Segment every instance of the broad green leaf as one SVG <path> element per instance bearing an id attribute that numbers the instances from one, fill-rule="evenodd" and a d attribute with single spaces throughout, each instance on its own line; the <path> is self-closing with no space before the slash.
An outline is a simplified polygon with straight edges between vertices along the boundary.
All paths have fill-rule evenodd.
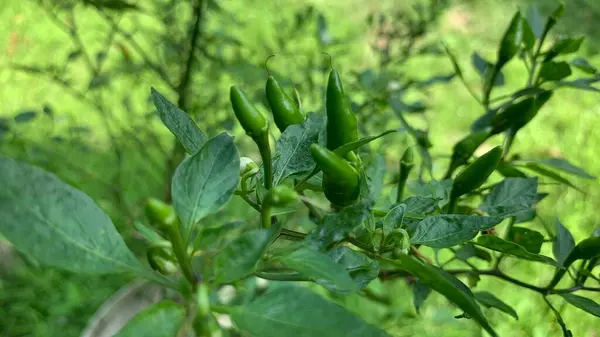
<path id="1" fill-rule="evenodd" d="M 546 63 L 554 58 L 559 55 L 564 55 L 576 52 L 578 51 L 585 37 L 581 35 L 581 37 L 574 38 L 568 37 L 557 40 L 547 53 L 545 57 L 543 62 Z"/>
<path id="2" fill-rule="evenodd" d="M 136 337 L 140 336 L 149 337 L 174 337 L 178 332 L 185 319 L 185 308 L 173 301 L 164 300 L 139 313 L 130 320 L 114 337 Z"/>
<path id="3" fill-rule="evenodd" d="M 370 199 L 365 199 L 353 205 L 343 208 L 340 212 L 327 215 L 323 220 L 323 224 L 314 230 L 307 236 L 306 241 L 311 245 L 318 247 L 323 247 L 343 241 L 353 229 L 363 223 L 371 213 L 371 209 L 373 205 L 373 201 Z"/>
<path id="4" fill-rule="evenodd" d="M 548 81 L 559 81 L 571 75 L 572 73 L 571 69 L 568 63 L 563 61 L 557 62 L 550 61 L 550 62 L 543 63 L 540 69 L 539 74 L 539 79 L 541 83 Z"/>
<path id="5" fill-rule="evenodd" d="M 206 140 L 206 137 L 187 113 L 183 111 L 173 104 L 154 88 L 151 88 L 151 94 L 154 104 L 158 111 L 160 117 L 165 126 L 174 134 L 184 147 L 188 153 L 193 154 L 197 152 L 202 146 Z"/>
<path id="6" fill-rule="evenodd" d="M 313 113 L 308 115 L 308 117 L 301 125 L 292 125 L 283 132 L 277 142 L 276 147 L 276 158 L 273 163 L 273 185 L 276 186 L 288 177 L 301 173 L 307 172 L 315 168 L 316 164 L 310 153 L 310 145 L 317 142 L 318 135 L 324 125 L 324 117 L 320 114 Z"/>
<path id="7" fill-rule="evenodd" d="M 438 208 L 438 202 L 441 200 L 430 197 L 416 196 L 411 196 L 400 203 L 405 206 L 404 215 L 405 217 L 419 219 L 423 219 L 427 216 L 435 212 Z"/>
<path id="8" fill-rule="evenodd" d="M 54 175 L 34 166 L 17 162 L 11 159 L 0 156 L 0 229 L 0 233 L 19 250 L 43 264 L 75 272 L 89 274 L 101 274 L 127 272 L 142 273 L 148 272 L 128 248 L 108 216 L 84 193 L 66 184 Z"/>
<path id="9" fill-rule="evenodd" d="M 338 246 L 326 253 L 330 259 L 344 267 L 358 286 L 361 289 L 365 287 L 373 280 L 379 276 L 379 263 L 360 252 L 345 246 Z M 317 280 L 317 282 L 331 290 L 336 290 L 335 286 L 329 282 L 324 280 Z"/>
<path id="10" fill-rule="evenodd" d="M 577 260 L 585 260 L 595 258 L 600 258 L 600 236 L 593 236 L 579 242 L 571 251 L 563 262 L 562 265 L 564 268 L 557 270 L 553 278 L 548 286 L 549 289 L 552 289 L 560 280 L 564 275 L 573 262 Z"/>
<path id="11" fill-rule="evenodd" d="M 383 234 L 385 238 L 390 232 L 396 228 L 401 226 L 405 213 L 406 205 L 400 204 L 389 211 L 383 219 L 382 228 Z"/>
<path id="12" fill-rule="evenodd" d="M 523 36 L 523 45 L 525 46 L 526 50 L 532 53 L 536 43 L 536 36 L 531 26 L 528 21 L 524 17 L 523 20 L 523 30 L 522 28 Z"/>
<path id="13" fill-rule="evenodd" d="M 537 187 L 538 183 L 537 178 L 507 178 L 498 184 L 485 196 L 483 201 L 479 208 L 491 216 L 506 217 L 519 214 L 532 208 L 538 199 Z"/>
<path id="14" fill-rule="evenodd" d="M 146 238 L 149 242 L 153 244 L 157 244 L 167 242 L 167 240 L 163 238 L 155 231 L 153 229 L 146 226 L 142 223 L 138 221 L 134 221 L 134 226 L 139 233 Z"/>
<path id="15" fill-rule="evenodd" d="M 544 241 L 544 236 L 537 231 L 528 228 L 513 226 L 508 235 L 508 239 L 513 242 L 521 246 L 531 253 L 538 254 L 540 253 L 541 247 Z"/>
<path id="16" fill-rule="evenodd" d="M 196 238 L 194 242 L 194 249 L 214 249 L 220 247 L 220 244 L 228 238 L 233 233 L 237 233 L 240 228 L 245 224 L 241 221 L 234 221 L 225 224 L 213 226 L 203 226 L 199 234 Z"/>
<path id="17" fill-rule="evenodd" d="M 385 337 L 390 336 L 385 332 L 368 324 L 342 307 L 329 301 L 305 288 L 297 286 L 286 285 L 272 289 L 249 304 L 234 308 L 231 317 L 239 329 L 251 336 L 270 337 L 342 337 Z"/>
<path id="18" fill-rule="evenodd" d="M 434 248 L 444 248 L 451 247 L 474 238 L 479 231 L 487 230 L 493 227 L 502 221 L 502 218 L 498 217 L 470 216 L 453 214 L 449 215 L 434 215 L 423 220 L 418 223 L 411 234 L 411 244 L 422 244 Z"/>
<path id="19" fill-rule="evenodd" d="M 569 293 L 559 294 L 562 297 L 570 304 L 595 316 L 600 318 L 600 304 L 588 298 L 573 294 Z"/>
<path id="20" fill-rule="evenodd" d="M 474 294 L 476 301 L 489 308 L 495 308 L 508 314 L 518 320 L 518 315 L 516 311 L 511 307 L 491 293 L 486 291 L 482 291 L 480 292 L 474 292 Z"/>
<path id="21" fill-rule="evenodd" d="M 568 180 L 557 173 L 547 169 L 541 165 L 537 163 L 533 162 L 525 162 L 522 167 L 537 173 L 541 175 L 568 186 L 573 188 L 581 192 L 581 190 Z"/>
<path id="22" fill-rule="evenodd" d="M 492 258 L 490 253 L 469 243 L 466 243 L 456 250 L 455 255 L 458 259 L 465 261 L 472 257 L 476 257 L 486 261 L 491 262 Z"/>
<path id="23" fill-rule="evenodd" d="M 560 158 L 550 158 L 536 161 L 534 160 L 525 161 L 528 162 L 532 162 L 544 165 L 557 170 L 577 176 L 592 180 L 597 178 L 590 174 L 581 168 L 572 164 L 568 160 Z"/>
<path id="24" fill-rule="evenodd" d="M 526 19 L 536 39 L 540 39 L 543 33 L 545 24 L 543 17 L 536 6 L 533 4 L 529 6 L 526 15 Z"/>
<path id="25" fill-rule="evenodd" d="M 280 257 L 279 262 L 285 266 L 299 272 L 313 280 L 322 280 L 333 285 L 335 289 L 342 293 L 347 293 L 359 291 L 358 285 L 353 281 L 348 272 L 344 267 L 330 259 L 326 254 L 320 252 L 314 248 L 307 246 L 298 249 L 286 255 Z"/>
<path id="26" fill-rule="evenodd" d="M 29 122 L 33 120 L 37 117 L 37 112 L 35 111 L 24 111 L 14 116 L 14 120 L 17 124 Z"/>
<path id="27" fill-rule="evenodd" d="M 172 179 L 172 192 L 173 204 L 183 226 L 185 237 L 188 237 L 195 224 L 205 217 L 217 211 L 231 198 L 239 183 L 240 165 L 238 152 L 233 142 L 233 138 L 225 133 L 222 133 L 207 142 L 198 152 L 184 160 L 176 170 Z"/>
<path id="28" fill-rule="evenodd" d="M 344 156 L 351 151 L 353 151 L 375 140 L 392 133 L 396 132 L 396 130 L 388 130 L 378 135 L 372 136 L 364 137 L 358 140 L 341 146 L 335 149 L 334 152 L 340 156 Z"/>
<path id="29" fill-rule="evenodd" d="M 494 71 L 494 64 L 485 59 L 477 52 L 473 52 L 471 56 L 471 62 L 473 66 L 477 71 L 483 81 L 488 77 L 490 73 Z M 504 85 L 504 78 L 503 73 L 499 72 L 496 77 L 495 82 L 492 84 L 495 86 L 500 86 Z"/>
<path id="30" fill-rule="evenodd" d="M 447 273 L 440 269 L 428 264 L 424 264 L 413 257 L 408 255 L 401 255 L 395 260 L 391 260 L 385 259 L 385 261 L 396 265 L 400 268 L 414 275 L 419 281 L 433 290 L 445 296 L 448 300 L 456 305 L 466 313 L 470 317 L 475 320 L 491 335 L 497 337 L 498 335 L 482 313 L 472 294 L 466 286 L 452 275 Z"/>
<path id="31" fill-rule="evenodd" d="M 513 16 L 508 28 L 505 33 L 500 43 L 498 50 L 497 61 L 496 66 L 498 71 L 511 59 L 515 56 L 518 51 L 523 40 L 523 18 L 518 10 Z"/>
<path id="32" fill-rule="evenodd" d="M 416 281 L 413 286 L 412 288 L 413 296 L 413 304 L 417 313 L 419 313 L 420 309 L 431 292 L 431 289 L 420 281 Z"/>
<path id="33" fill-rule="evenodd" d="M 553 253 L 555 258 L 560 265 L 564 266 L 564 262 L 569 255 L 575 247 L 575 242 L 573 237 L 569 230 L 565 227 L 562 224 L 557 218 L 556 220 L 556 236 L 553 243 Z"/>
<path id="34" fill-rule="evenodd" d="M 370 161 L 366 169 L 366 174 L 369 190 L 369 196 L 376 200 L 379 196 L 383 187 L 384 183 L 384 178 L 386 171 L 385 161 L 385 157 L 381 154 L 375 156 L 371 162 Z"/>
<path id="35" fill-rule="evenodd" d="M 434 179 L 426 183 L 420 183 L 416 181 L 409 181 L 407 184 L 409 190 L 417 196 L 428 198 L 432 198 L 438 200 L 438 206 L 441 207 L 445 206 L 449 200 L 453 182 L 452 179 L 438 180 Z M 407 214 L 410 208 L 407 206 Z"/>
<path id="36" fill-rule="evenodd" d="M 215 257 L 214 263 L 215 275 L 215 281 L 218 283 L 226 283 L 238 280 L 244 277 L 253 271 L 255 265 L 261 258 L 271 239 L 272 235 L 270 231 L 266 229 L 254 230 L 245 233 L 234 239 L 221 251 Z"/>
<path id="37" fill-rule="evenodd" d="M 581 57 L 577 57 L 570 61 L 570 64 L 575 67 L 586 73 L 594 75 L 598 73 L 598 69 L 594 66 L 590 64 L 587 60 Z"/>
<path id="38" fill-rule="evenodd" d="M 558 266 L 557 262 L 551 258 L 546 256 L 532 253 L 528 252 L 525 248 L 513 242 L 505 240 L 493 235 L 481 235 L 477 240 L 477 244 L 483 247 L 496 251 L 507 254 L 516 258 L 539 262 L 547 264 L 554 266 Z"/>

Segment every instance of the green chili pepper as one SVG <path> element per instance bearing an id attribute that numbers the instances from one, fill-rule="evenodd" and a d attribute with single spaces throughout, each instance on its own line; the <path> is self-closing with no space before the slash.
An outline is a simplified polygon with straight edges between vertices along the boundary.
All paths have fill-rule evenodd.
<path id="1" fill-rule="evenodd" d="M 236 117 L 248 135 L 254 140 L 258 147 L 263 161 L 264 175 L 264 183 L 266 189 L 270 189 L 272 185 L 272 172 L 271 151 L 269 143 L 269 137 L 268 130 L 269 126 L 268 121 L 248 99 L 240 88 L 234 85 L 230 91 L 230 100 Z"/>
<path id="2" fill-rule="evenodd" d="M 585 260 L 592 259 L 600 257 L 600 237 L 591 237 L 584 240 L 577 244 L 569 254 L 563 263 L 563 269 L 558 269 L 553 278 L 547 287 L 547 289 L 551 289 L 555 287 L 567 271 L 571 264 L 577 260 Z"/>
<path id="3" fill-rule="evenodd" d="M 310 150 L 314 159 L 323 172 L 323 180 L 322 184 L 325 196 L 335 206 L 345 206 L 350 204 L 357 200 L 359 195 L 359 174 L 353 166 L 340 156 L 324 147 L 317 144 L 312 144 Z"/>
<path id="4" fill-rule="evenodd" d="M 490 134 L 488 130 L 483 130 L 470 134 L 458 142 L 454 147 L 450 165 L 444 179 L 448 179 L 451 178 L 453 172 L 459 167 L 467 163 L 469 159 L 480 145 L 488 138 Z"/>
<path id="5" fill-rule="evenodd" d="M 341 80 L 337 71 L 332 70 L 329 76 L 326 95 L 326 101 L 327 123 L 326 125 L 327 137 L 326 145 L 328 149 L 333 150 L 345 144 L 358 140 L 358 135 L 357 120 L 345 96 Z"/>
<path id="6" fill-rule="evenodd" d="M 498 134 L 507 130 L 511 127 L 521 119 L 523 115 L 528 114 L 530 110 L 534 108 L 535 104 L 535 97 L 529 97 L 519 102 L 514 104 L 507 107 L 499 113 L 492 118 L 490 136 Z"/>
<path id="7" fill-rule="evenodd" d="M 448 212 L 452 212 L 459 197 L 468 193 L 480 187 L 484 183 L 497 167 L 502 157 L 502 147 L 497 146 L 480 157 L 464 169 L 454 180 L 450 196 L 450 202 L 448 208 Z"/>
<path id="8" fill-rule="evenodd" d="M 161 247 L 155 247 L 150 247 L 146 254 L 147 255 L 147 259 L 152 269 L 164 275 L 172 275 L 178 271 L 177 266 L 172 262 L 170 257 L 168 253 Z"/>
<path id="9" fill-rule="evenodd" d="M 248 99 L 241 89 L 234 85 L 230 88 L 230 99 L 236 117 L 248 135 L 255 140 L 259 139 L 268 133 L 268 121 L 264 116 Z"/>
<path id="10" fill-rule="evenodd" d="M 266 86 L 266 97 L 269 105 L 272 111 L 275 123 L 282 133 L 289 125 L 300 124 L 305 120 L 305 116 L 299 109 L 296 103 L 285 91 L 273 76 L 269 76 Z"/>
<path id="11" fill-rule="evenodd" d="M 509 164 L 505 163 L 500 163 L 497 168 L 497 171 L 505 177 L 512 177 L 525 178 L 528 176 L 527 175 L 515 167 Z"/>
<path id="12" fill-rule="evenodd" d="M 398 203 L 402 201 L 404 189 L 409 175 L 414 166 L 414 156 L 413 151 L 411 147 L 408 147 L 405 151 L 401 159 L 400 164 L 399 177 L 399 181 L 397 187 L 397 195 L 396 202 Z"/>

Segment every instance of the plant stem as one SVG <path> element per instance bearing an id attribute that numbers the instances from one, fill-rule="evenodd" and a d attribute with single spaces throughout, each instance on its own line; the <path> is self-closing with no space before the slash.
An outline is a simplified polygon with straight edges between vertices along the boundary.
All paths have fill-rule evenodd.
<path id="1" fill-rule="evenodd" d="M 492 74 L 489 82 L 485 84 L 485 89 L 482 104 L 487 111 L 489 107 L 489 105 L 491 92 L 493 88 L 495 82 L 500 70 L 497 66 L 494 66 Z"/>
<path id="2" fill-rule="evenodd" d="M 271 224 L 271 206 L 269 205 L 264 204 L 262 205 L 261 216 L 261 228 L 270 228 Z"/>
<path id="3" fill-rule="evenodd" d="M 174 224 L 168 227 L 168 232 L 169 238 L 172 244 L 174 254 L 182 270 L 183 275 L 194 288 L 197 281 L 186 250 L 186 246 L 183 241 L 183 238 L 179 231 L 179 227 L 178 224 Z"/>
<path id="4" fill-rule="evenodd" d="M 257 143 L 263 164 L 264 174 L 264 185 L 267 190 L 271 189 L 273 181 L 272 162 L 272 158 L 271 151 L 269 143 L 269 137 L 268 133 L 264 133 L 264 137 L 257 142 Z"/>
<path id="5" fill-rule="evenodd" d="M 218 313 L 227 314 L 231 314 L 234 312 L 234 308 L 229 306 L 221 305 L 217 305 L 211 304 L 211 310 Z"/>

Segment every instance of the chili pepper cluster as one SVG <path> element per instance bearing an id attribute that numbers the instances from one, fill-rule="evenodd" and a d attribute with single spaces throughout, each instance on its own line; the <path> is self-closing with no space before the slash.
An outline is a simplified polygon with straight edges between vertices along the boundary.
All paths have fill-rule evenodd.
<path id="1" fill-rule="evenodd" d="M 358 139 L 357 119 L 345 95 L 339 72 L 332 68 L 328 80 L 326 94 L 326 146 L 314 143 L 310 148 L 310 152 L 319 169 L 323 172 L 322 186 L 325 196 L 334 207 L 342 207 L 353 203 L 358 199 L 360 190 L 360 160 L 353 151 L 346 151 L 342 156 L 333 151 Z M 234 85 L 230 92 L 230 99 L 234 113 L 247 135 L 253 139 L 260 150 L 264 168 L 265 188 L 271 190 L 270 173 L 269 122 L 248 99 L 241 89 Z M 295 88 L 289 95 L 270 72 L 265 87 L 266 98 L 276 126 L 283 133 L 289 126 L 301 124 L 305 121 L 306 116 L 301 110 L 299 94 Z"/>

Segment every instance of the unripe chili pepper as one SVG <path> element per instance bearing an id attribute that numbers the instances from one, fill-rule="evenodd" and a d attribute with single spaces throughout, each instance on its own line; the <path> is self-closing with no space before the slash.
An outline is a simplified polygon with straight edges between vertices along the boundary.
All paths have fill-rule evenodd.
<path id="1" fill-rule="evenodd" d="M 305 121 L 305 116 L 299 109 L 296 103 L 285 91 L 273 76 L 269 76 L 266 86 L 266 98 L 273 114 L 275 124 L 282 133 L 290 125 L 300 124 Z"/>
<path id="2" fill-rule="evenodd" d="M 146 254 L 147 255 L 147 259 L 152 269 L 164 275 L 172 275 L 178 271 L 177 266 L 172 262 L 170 257 L 163 247 L 150 247 Z"/>
<path id="3" fill-rule="evenodd" d="M 476 132 L 470 134 L 458 142 L 454 147 L 450 165 L 444 179 L 448 179 L 451 178 L 453 172 L 459 167 L 467 163 L 469 159 L 477 149 L 489 136 L 489 130 L 484 130 Z"/>
<path id="4" fill-rule="evenodd" d="M 327 123 L 326 125 L 327 137 L 326 145 L 328 149 L 333 150 L 345 144 L 358 140 L 358 135 L 357 120 L 345 96 L 340 76 L 336 70 L 332 70 L 329 77 L 326 94 L 326 101 Z"/>
<path id="5" fill-rule="evenodd" d="M 324 147 L 317 144 L 312 144 L 310 149 L 312 156 L 323 172 L 323 180 L 322 184 L 325 196 L 335 206 L 345 206 L 350 204 L 357 200 L 359 195 L 359 174 L 356 169 L 340 156 Z"/>
<path id="6" fill-rule="evenodd" d="M 269 143 L 269 137 L 268 130 L 269 126 L 268 121 L 248 99 L 240 88 L 234 85 L 230 90 L 230 100 L 236 117 L 248 135 L 254 140 L 258 147 L 263 161 L 264 175 L 264 183 L 266 189 L 270 189 L 272 185 L 272 172 L 271 151 Z"/>
<path id="7" fill-rule="evenodd" d="M 397 187 L 397 195 L 396 202 L 398 203 L 402 201 L 404 189 L 409 175 L 414 166 L 414 156 L 413 151 L 411 147 L 408 147 L 405 151 L 401 159 L 400 164 L 399 177 L 399 181 Z"/>
<path id="8" fill-rule="evenodd" d="M 241 89 L 234 85 L 230 88 L 230 99 L 236 117 L 248 135 L 256 141 L 268 133 L 268 121 L 264 116 L 248 99 Z"/>
<path id="9" fill-rule="evenodd" d="M 519 102 L 509 106 L 493 117 L 491 123 L 492 129 L 489 136 L 494 135 L 505 131 L 511 127 L 521 119 L 523 115 L 528 114 L 530 110 L 534 108 L 535 104 L 535 97 L 529 97 Z"/>
<path id="10" fill-rule="evenodd" d="M 296 191 L 292 188 L 288 186 L 284 185 L 278 185 L 270 190 L 267 194 L 263 202 L 265 204 L 278 207 L 284 206 L 289 203 L 297 199 L 298 195 Z"/>
<path id="11" fill-rule="evenodd" d="M 448 212 L 451 212 L 454 208 L 459 197 L 468 193 L 480 187 L 484 183 L 497 167 L 502 157 L 502 147 L 497 146 L 480 157 L 464 169 L 454 180 L 450 196 L 450 200 L 448 208 Z"/>

